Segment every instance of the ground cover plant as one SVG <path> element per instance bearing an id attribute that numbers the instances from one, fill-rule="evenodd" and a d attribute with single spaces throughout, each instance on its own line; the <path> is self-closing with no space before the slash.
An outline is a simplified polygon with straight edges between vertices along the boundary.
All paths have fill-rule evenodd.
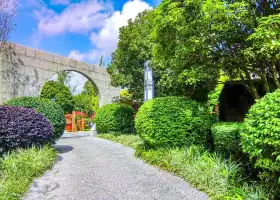
<path id="1" fill-rule="evenodd" d="M 52 167 L 56 160 L 56 152 L 51 146 L 45 146 L 41 148 L 19 149 L 15 151 L 11 152 L 4 155 L 0 158 L 0 199 L 7 200 L 14 200 L 21 199 L 22 196 L 26 191 L 31 183 L 35 178 L 40 176 L 48 169 Z"/>
<path id="2" fill-rule="evenodd" d="M 262 186 L 255 182 L 247 181 L 243 175 L 243 169 L 239 164 L 229 159 L 225 160 L 222 156 L 215 153 L 211 153 L 200 146 L 192 146 L 188 148 L 168 148 L 148 149 L 143 146 L 143 142 L 139 136 L 135 135 L 102 134 L 98 134 L 98 137 L 114 141 L 136 149 L 136 156 L 142 159 L 148 163 L 173 173 L 183 178 L 194 187 L 206 193 L 210 199 L 225 200 L 225 199 L 232 200 L 252 199 L 257 200 L 269 200 L 269 194 Z"/>
<path id="3" fill-rule="evenodd" d="M 36 109 L 35 110 L 38 112 L 44 115 L 51 123 L 54 129 L 53 135 L 52 138 L 54 141 L 59 139 L 63 133 L 65 128 L 66 122 L 63 109 L 57 104 L 47 99 L 42 99 L 35 97 L 18 97 L 20 98 L 15 98 L 8 101 L 6 104 L 12 106 L 17 106 Z"/>
<path id="4" fill-rule="evenodd" d="M 113 141 L 135 149 L 136 148 L 140 145 L 144 143 L 138 135 L 125 134 L 119 133 L 105 133 L 103 134 L 98 134 L 97 137 Z"/>

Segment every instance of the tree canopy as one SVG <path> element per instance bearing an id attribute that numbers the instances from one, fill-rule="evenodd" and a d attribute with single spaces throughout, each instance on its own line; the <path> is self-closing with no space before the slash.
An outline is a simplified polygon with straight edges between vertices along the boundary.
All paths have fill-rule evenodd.
<path id="1" fill-rule="evenodd" d="M 151 64 L 154 74 L 155 96 L 182 95 L 200 101 L 207 101 L 207 94 L 215 88 L 221 71 L 231 79 L 241 79 L 256 99 L 263 95 L 255 86 L 256 79 L 263 86 L 264 94 L 280 87 L 278 79 L 280 74 L 279 47 L 279 1 L 275 0 L 268 1 L 256 0 L 173 0 L 163 0 L 158 7 L 151 11 L 146 11 L 138 15 L 134 21 L 130 20 L 127 26 L 120 28 L 120 38 L 117 49 L 113 54 L 112 61 L 108 69 L 112 81 L 112 85 L 127 88 L 133 95 L 133 99 L 143 99 L 143 65 L 146 60 L 151 60 Z"/>
<path id="2" fill-rule="evenodd" d="M 11 31 L 15 28 L 15 24 L 13 22 L 13 18 L 15 17 L 17 5 L 13 3 L 10 2 L 10 0 L 0 0 L 0 44 L 0 48 L 2 43 L 7 41 L 10 35 Z"/>
<path id="3" fill-rule="evenodd" d="M 59 105 L 61 106 L 65 113 L 70 113 L 73 111 L 74 107 L 74 101 L 70 91 L 68 87 L 58 82 L 54 81 L 49 81 L 47 82 L 46 82 L 41 91 L 40 96 L 42 98 L 53 100 Z"/>

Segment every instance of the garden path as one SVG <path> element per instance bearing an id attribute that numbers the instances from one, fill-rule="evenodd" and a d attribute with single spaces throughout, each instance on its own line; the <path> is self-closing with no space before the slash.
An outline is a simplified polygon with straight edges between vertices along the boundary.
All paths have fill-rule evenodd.
<path id="1" fill-rule="evenodd" d="M 59 153 L 58 160 L 53 169 L 46 173 L 42 177 L 35 180 L 29 191 L 23 199 L 28 200 L 119 200 L 204 200 L 208 199 L 206 195 L 191 187 L 181 179 L 167 172 L 159 170 L 146 164 L 133 156 L 135 150 L 116 143 L 98 138 L 86 137 L 65 138 L 58 141 L 56 147 Z"/>

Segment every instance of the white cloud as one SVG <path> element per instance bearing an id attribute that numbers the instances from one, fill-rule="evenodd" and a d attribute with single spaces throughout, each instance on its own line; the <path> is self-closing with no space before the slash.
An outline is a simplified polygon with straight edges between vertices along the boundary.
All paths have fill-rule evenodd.
<path id="1" fill-rule="evenodd" d="M 142 0 L 134 0 L 132 1 L 128 1 L 123 7 L 122 11 L 116 11 L 107 19 L 105 21 L 104 27 L 97 33 L 92 33 L 90 38 L 95 48 L 86 53 L 81 53 L 74 50 L 75 53 L 77 53 L 79 58 L 83 58 L 83 60 L 88 60 L 97 63 L 102 55 L 104 56 L 105 60 L 110 58 L 112 52 L 116 50 L 119 37 L 119 28 L 128 24 L 129 18 L 134 20 L 137 15 L 145 10 L 152 9 L 152 7 L 148 4 Z M 73 51 L 68 55 L 70 56 Z"/>
<path id="2" fill-rule="evenodd" d="M 95 0 L 88 0 L 90 1 L 71 4 L 66 8 L 59 14 L 50 9 L 44 7 L 39 10 L 36 10 L 34 13 L 37 19 L 39 20 L 38 27 L 39 32 L 49 36 L 60 34 L 66 32 L 82 33 L 86 33 L 95 29 L 97 30 L 103 27 L 105 21 L 108 17 L 112 9 L 111 3 L 102 2 Z"/>
<path id="3" fill-rule="evenodd" d="M 69 5 L 71 3 L 70 0 L 51 0 L 50 4 L 51 3 L 53 5 Z"/>
<path id="4" fill-rule="evenodd" d="M 85 59 L 85 55 L 80 53 L 80 52 L 76 50 L 72 50 L 69 54 L 68 57 L 76 60 L 81 61 Z"/>

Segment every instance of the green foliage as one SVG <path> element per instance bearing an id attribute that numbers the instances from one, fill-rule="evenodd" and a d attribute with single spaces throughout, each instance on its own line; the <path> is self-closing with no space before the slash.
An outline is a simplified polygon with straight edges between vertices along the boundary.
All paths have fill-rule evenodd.
<path id="1" fill-rule="evenodd" d="M 92 96 L 85 94 L 82 93 L 75 96 L 73 96 L 75 104 L 74 110 L 79 111 L 80 111 L 84 112 L 88 114 L 92 114 L 92 113 L 97 111 L 98 107 L 98 97 L 96 96 Z"/>
<path id="2" fill-rule="evenodd" d="M 84 85 L 83 88 L 82 94 L 84 94 L 92 96 L 97 96 L 99 92 L 97 86 L 93 83 L 91 81 L 87 80 Z"/>
<path id="3" fill-rule="evenodd" d="M 136 151 L 136 155 L 150 164 L 160 167 L 161 169 L 169 171 L 185 179 L 189 183 L 201 191 L 206 192 L 210 199 L 220 200 L 231 199 L 255 199 L 261 200 L 268 199 L 269 194 L 259 186 L 244 182 L 242 175 L 243 174 L 240 166 L 230 160 L 226 161 L 216 154 L 212 154 L 200 147 L 192 146 L 186 149 L 181 148 L 173 149 L 166 149 L 166 148 L 154 150 L 146 150 L 139 147 Z"/>
<path id="4" fill-rule="evenodd" d="M 96 112 L 99 107 L 98 90 L 95 84 L 94 84 L 88 80 L 86 82 L 83 87 L 83 91 L 79 94 L 75 96 L 73 96 L 75 104 L 74 110 L 84 112 L 90 115 L 94 112 Z"/>
<path id="5" fill-rule="evenodd" d="M 140 108 L 136 116 L 135 123 L 136 131 L 146 144 L 155 147 L 177 147 L 195 144 L 206 144 L 208 134 L 210 131 L 211 123 L 211 119 L 210 115 L 205 107 L 197 102 L 180 97 L 161 97 L 149 101 L 143 104 Z"/>
<path id="6" fill-rule="evenodd" d="M 144 65 L 145 61 L 149 60 L 151 56 L 152 47 L 153 43 L 150 39 L 150 34 L 152 29 L 152 25 L 153 11 L 145 11 L 137 16 L 134 21 L 130 20 L 128 22 L 128 26 L 120 28 L 120 32 L 118 46 L 117 50 L 113 53 L 112 57 L 112 61 L 107 70 L 111 77 L 111 84 L 114 86 L 120 86 L 129 90 L 133 95 L 133 99 L 139 100 L 140 102 L 143 101 L 144 75 Z"/>
<path id="7" fill-rule="evenodd" d="M 66 71 L 62 71 L 58 73 L 57 82 L 64 85 L 68 85 L 71 79 L 71 75 L 69 74 L 72 72 Z"/>
<path id="8" fill-rule="evenodd" d="M 70 91 L 68 87 L 64 85 L 54 81 L 49 81 L 47 82 L 46 82 L 41 91 L 40 97 L 43 98 L 51 100 L 54 99 L 57 104 L 61 106 L 65 113 L 70 113 L 72 112 L 74 107 L 74 103 L 73 98 Z"/>
<path id="9" fill-rule="evenodd" d="M 241 148 L 240 133 L 242 130 L 243 125 L 242 123 L 228 122 L 221 122 L 213 125 L 211 129 L 214 142 L 215 150 L 222 153 L 228 154 L 232 154 L 239 155 L 242 150 Z"/>
<path id="10" fill-rule="evenodd" d="M 251 107 L 247 116 L 245 119 L 244 128 L 241 135 L 242 140 L 242 144 L 244 152 L 248 153 L 255 162 L 256 167 L 259 167 L 270 172 L 275 173 L 276 178 L 279 178 L 278 173 L 280 170 L 280 112 L 280 90 L 277 90 L 274 92 L 266 95 L 266 96 L 259 100 Z"/>
<path id="11" fill-rule="evenodd" d="M 122 133 L 133 133 L 134 131 L 133 113 L 133 109 L 129 106 L 124 104 L 118 104 L 114 103 L 112 104 L 104 105 L 97 111 L 95 119 L 96 127 L 98 133 L 121 132 Z"/>
<path id="12" fill-rule="evenodd" d="M 163 0 L 159 6 L 155 11 L 155 19 L 153 33 L 153 37 L 156 42 L 153 49 L 153 62 L 156 63 L 155 70 L 164 70 L 169 71 L 167 75 L 161 78 L 169 85 L 181 85 L 182 90 L 182 94 L 198 101 L 207 101 L 207 93 L 214 89 L 216 84 L 219 71 L 219 65 L 216 64 L 214 51 L 216 39 L 216 35 L 210 35 L 209 25 L 211 20 L 208 16 L 207 6 L 211 2 L 193 0 L 183 1 Z M 216 4 L 219 4 L 218 0 L 213 2 Z"/>
<path id="13" fill-rule="evenodd" d="M 52 138 L 54 141 L 59 139 L 63 133 L 65 128 L 66 123 L 64 113 L 61 107 L 57 104 L 47 99 L 40 99 L 36 97 L 21 97 L 19 98 L 15 98 L 10 100 L 5 104 L 12 106 L 17 106 L 36 109 L 35 110 L 38 112 L 44 115 L 51 123 L 54 128 L 54 132 L 52 136 Z"/>
<path id="14" fill-rule="evenodd" d="M 118 133 L 105 133 L 103 134 L 98 134 L 97 137 L 113 141 L 135 149 L 136 148 L 143 143 L 141 139 L 138 135 L 133 135 Z"/>
<path id="15" fill-rule="evenodd" d="M 27 190 L 34 179 L 41 176 L 44 172 L 52 167 L 56 160 L 56 153 L 53 148 L 48 146 L 43 146 L 45 147 L 39 149 L 35 148 L 25 149 L 27 150 L 18 150 L 7 154 L 0 158 L 0 199 L 7 200 L 12 200 L 21 199 L 21 198 Z"/>

